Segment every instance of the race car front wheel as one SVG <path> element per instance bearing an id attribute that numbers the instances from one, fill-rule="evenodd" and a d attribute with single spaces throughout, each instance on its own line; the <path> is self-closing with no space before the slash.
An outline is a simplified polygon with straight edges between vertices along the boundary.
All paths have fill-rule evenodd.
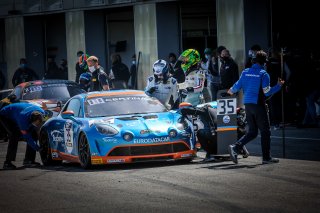
<path id="1" fill-rule="evenodd" d="M 53 160 L 52 155 L 51 147 L 49 141 L 48 135 L 46 132 L 42 131 L 40 135 L 39 144 L 40 142 L 40 151 L 39 151 L 43 165 L 47 166 L 54 165 L 60 165 L 62 162 L 62 160 Z"/>
<path id="2" fill-rule="evenodd" d="M 92 166 L 91 161 L 91 156 L 89 144 L 87 139 L 85 135 L 83 134 L 81 134 L 79 141 L 79 158 L 81 166 L 85 169 L 89 169 Z"/>

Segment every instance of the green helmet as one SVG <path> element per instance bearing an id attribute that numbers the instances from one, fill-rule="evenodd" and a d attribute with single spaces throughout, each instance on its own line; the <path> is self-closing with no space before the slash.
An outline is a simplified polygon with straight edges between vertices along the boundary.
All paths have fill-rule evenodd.
<path id="1" fill-rule="evenodd" d="M 200 62 L 200 55 L 198 51 L 194 49 L 186 49 L 180 56 L 180 57 L 182 61 L 181 68 L 182 68 L 184 72 L 186 72 L 194 65 L 195 65 Z"/>

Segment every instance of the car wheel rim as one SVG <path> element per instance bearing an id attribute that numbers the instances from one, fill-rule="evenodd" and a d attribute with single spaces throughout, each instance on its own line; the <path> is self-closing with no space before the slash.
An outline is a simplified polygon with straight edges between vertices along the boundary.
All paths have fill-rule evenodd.
<path id="1" fill-rule="evenodd" d="M 49 147 L 49 143 L 48 145 L 49 141 L 47 135 L 44 133 L 43 132 L 40 142 L 41 140 L 41 152 L 42 160 L 46 162 L 47 161 L 48 161 L 49 156 L 50 152 Z"/>
<path id="2" fill-rule="evenodd" d="M 79 151 L 80 159 L 81 163 L 85 165 L 89 163 L 90 155 L 89 146 L 87 140 L 85 136 L 82 136 L 80 140 L 80 144 Z"/>

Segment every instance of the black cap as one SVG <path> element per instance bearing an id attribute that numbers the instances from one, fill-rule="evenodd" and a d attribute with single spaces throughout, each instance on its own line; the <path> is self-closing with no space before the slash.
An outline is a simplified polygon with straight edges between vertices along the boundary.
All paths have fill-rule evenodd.
<path id="1" fill-rule="evenodd" d="M 176 55 L 173 53 L 169 53 L 169 58 L 172 57 L 176 58 Z"/>
<path id="2" fill-rule="evenodd" d="M 77 56 L 81 55 L 80 56 L 84 54 L 84 52 L 82 51 L 78 51 L 77 54 Z"/>
<path id="3" fill-rule="evenodd" d="M 222 50 L 226 49 L 226 47 L 221 45 L 221 47 L 220 45 L 217 49 L 217 53 L 220 55 L 222 51 Z"/>

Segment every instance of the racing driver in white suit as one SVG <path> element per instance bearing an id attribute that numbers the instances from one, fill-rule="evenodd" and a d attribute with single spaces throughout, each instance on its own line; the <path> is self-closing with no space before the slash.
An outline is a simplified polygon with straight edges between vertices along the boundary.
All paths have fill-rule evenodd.
<path id="1" fill-rule="evenodd" d="M 147 85 L 145 89 L 146 94 L 148 95 L 156 98 L 169 109 L 172 109 L 176 104 L 176 102 L 178 98 L 178 92 L 177 81 L 174 77 L 170 77 L 169 70 L 169 65 L 165 60 L 159 59 L 153 65 L 153 76 L 148 77 L 147 81 Z"/>

